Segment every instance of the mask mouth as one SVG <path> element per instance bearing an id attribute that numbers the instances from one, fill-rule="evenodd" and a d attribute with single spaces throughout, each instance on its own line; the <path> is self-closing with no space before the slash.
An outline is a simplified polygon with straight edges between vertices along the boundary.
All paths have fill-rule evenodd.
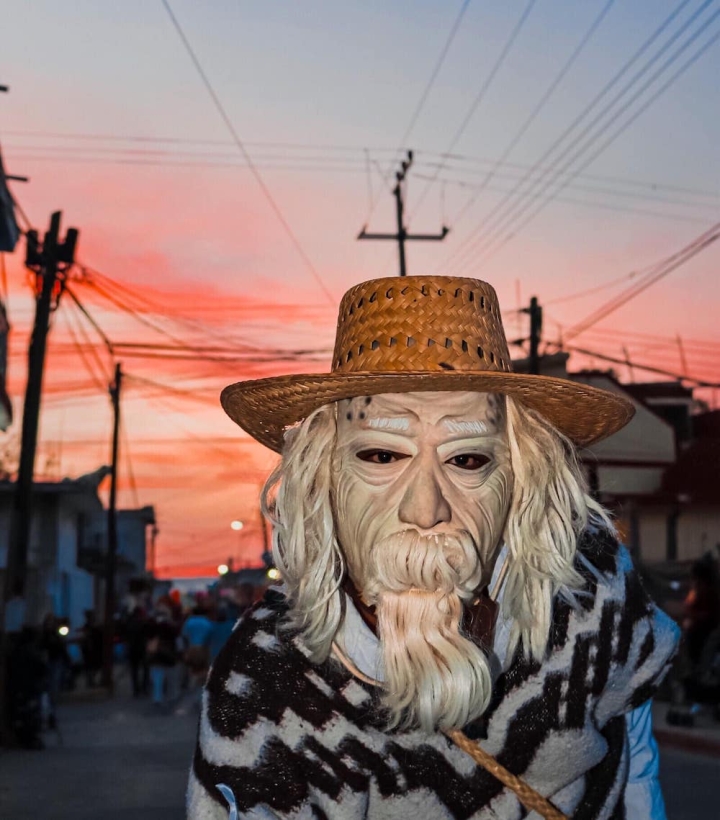
<path id="1" fill-rule="evenodd" d="M 416 530 L 406 530 L 384 537 L 375 543 L 370 552 L 363 592 L 368 602 L 375 605 L 383 593 L 419 595 L 436 594 L 447 595 L 456 594 L 464 601 L 470 600 L 481 582 L 483 569 L 475 543 L 467 530 L 451 533 L 423 534 Z"/>

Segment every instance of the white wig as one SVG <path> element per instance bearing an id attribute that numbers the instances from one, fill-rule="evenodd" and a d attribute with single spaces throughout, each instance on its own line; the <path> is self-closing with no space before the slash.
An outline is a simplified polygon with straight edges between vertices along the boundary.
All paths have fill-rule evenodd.
<path id="1" fill-rule="evenodd" d="M 503 615 L 513 620 L 508 659 L 520 643 L 526 656 L 539 660 L 545 654 L 551 623 L 553 598 L 557 593 L 573 605 L 585 582 L 576 567 L 577 539 L 590 522 L 613 529 L 606 512 L 589 494 L 573 444 L 537 413 L 506 396 L 506 417 L 513 475 L 512 500 L 503 536 L 510 555 L 503 596 Z M 273 557 L 285 583 L 290 605 L 288 625 L 300 630 L 313 661 L 326 660 L 343 617 L 345 596 L 341 588 L 346 563 L 336 537 L 331 498 L 333 460 L 337 431 L 334 403 L 317 409 L 299 425 L 287 431 L 281 463 L 267 481 L 262 495 L 263 510 L 273 524 Z"/>

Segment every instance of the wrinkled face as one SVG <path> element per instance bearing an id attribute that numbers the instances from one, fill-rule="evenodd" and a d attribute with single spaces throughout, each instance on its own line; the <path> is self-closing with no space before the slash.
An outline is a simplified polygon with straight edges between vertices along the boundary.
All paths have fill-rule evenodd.
<path id="1" fill-rule="evenodd" d="M 459 569 L 461 584 L 475 589 L 488 581 L 509 508 L 512 479 L 502 400 L 492 394 L 465 392 L 422 392 L 357 398 L 338 402 L 338 436 L 334 468 L 335 508 L 339 540 L 347 560 L 350 577 L 372 604 L 378 593 L 371 555 L 373 548 L 385 541 L 400 543 L 412 537 L 427 553 L 447 551 L 450 570 Z M 421 582 L 407 580 L 407 589 L 443 584 L 420 568 Z M 475 564 L 466 574 L 458 564 Z M 478 560 L 468 560 L 468 551 L 472 551 Z M 455 542 L 467 545 L 456 548 Z"/>

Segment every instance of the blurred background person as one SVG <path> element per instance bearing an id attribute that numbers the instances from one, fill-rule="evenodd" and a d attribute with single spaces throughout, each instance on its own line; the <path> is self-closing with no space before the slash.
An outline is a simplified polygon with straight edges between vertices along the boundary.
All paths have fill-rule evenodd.
<path id="1" fill-rule="evenodd" d="M 25 625 L 18 634 L 10 653 L 8 673 L 8 699 L 10 726 L 16 741 L 21 747 L 29 749 L 41 749 L 45 746 L 41 738 L 42 726 L 42 698 L 48 688 L 48 665 L 43 655 L 39 633 L 37 629 Z"/>
<path id="2" fill-rule="evenodd" d="M 63 625 L 53 613 L 48 613 L 44 618 L 40 635 L 40 647 L 47 665 L 47 684 L 48 706 L 47 724 L 49 729 L 55 729 L 57 725 L 57 706 L 58 696 L 64 688 L 70 673 L 71 664 L 65 637 L 60 630 Z"/>
<path id="3" fill-rule="evenodd" d="M 92 689 L 96 684 L 96 675 L 102 670 L 103 656 L 103 637 L 102 628 L 97 624 L 94 611 L 86 610 L 84 623 L 80 630 L 81 635 L 80 644 L 87 687 Z"/>
<path id="4" fill-rule="evenodd" d="M 237 605 L 228 601 L 221 601 L 216 611 L 216 618 L 212 625 L 212 629 L 209 641 L 209 646 L 210 664 L 212 664 L 217 656 L 220 650 L 226 642 L 232 632 L 241 612 Z"/>
<path id="5" fill-rule="evenodd" d="M 124 625 L 124 638 L 134 697 L 139 697 L 147 695 L 149 691 L 149 670 L 147 650 L 149 619 L 143 607 L 136 605 L 131 612 Z"/>
<path id="6" fill-rule="evenodd" d="M 716 563 L 709 555 L 693 563 L 691 571 L 691 585 L 683 605 L 683 620 L 682 625 L 688 656 L 692 667 L 696 667 L 700 662 L 706 642 L 711 633 L 720 625 L 720 593 L 718 587 L 718 575 Z"/>
<path id="7" fill-rule="evenodd" d="M 207 675 L 210 663 L 210 643 L 214 625 L 208 616 L 206 607 L 202 604 L 198 604 L 186 620 L 182 628 L 181 634 L 185 647 L 183 657 L 188 687 L 191 693 L 191 700 L 197 700 L 198 704 L 201 693 L 201 688 Z"/>
<path id="8" fill-rule="evenodd" d="M 172 618 L 172 613 L 169 607 L 160 603 L 156 608 L 153 619 L 148 623 L 146 648 L 152 689 L 152 701 L 154 705 L 161 706 L 171 701 L 176 696 L 175 671 L 178 659 L 177 643 L 179 635 L 179 628 Z"/>

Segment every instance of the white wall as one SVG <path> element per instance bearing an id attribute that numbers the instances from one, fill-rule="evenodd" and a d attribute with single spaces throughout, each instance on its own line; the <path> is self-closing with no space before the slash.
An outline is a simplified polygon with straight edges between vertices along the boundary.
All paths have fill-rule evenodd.
<path id="1" fill-rule="evenodd" d="M 659 462 L 672 463 L 675 459 L 675 439 L 673 427 L 642 405 L 633 401 L 636 411 L 632 420 L 622 429 L 607 439 L 587 448 L 601 460 L 640 462 Z M 574 374 L 572 379 L 621 395 L 627 399 L 631 398 L 615 381 L 601 374 Z"/>
<path id="2" fill-rule="evenodd" d="M 600 466 L 597 470 L 598 480 L 600 493 L 624 496 L 649 495 L 657 491 L 660 487 L 664 467 L 635 467 L 613 466 L 606 467 Z"/>

